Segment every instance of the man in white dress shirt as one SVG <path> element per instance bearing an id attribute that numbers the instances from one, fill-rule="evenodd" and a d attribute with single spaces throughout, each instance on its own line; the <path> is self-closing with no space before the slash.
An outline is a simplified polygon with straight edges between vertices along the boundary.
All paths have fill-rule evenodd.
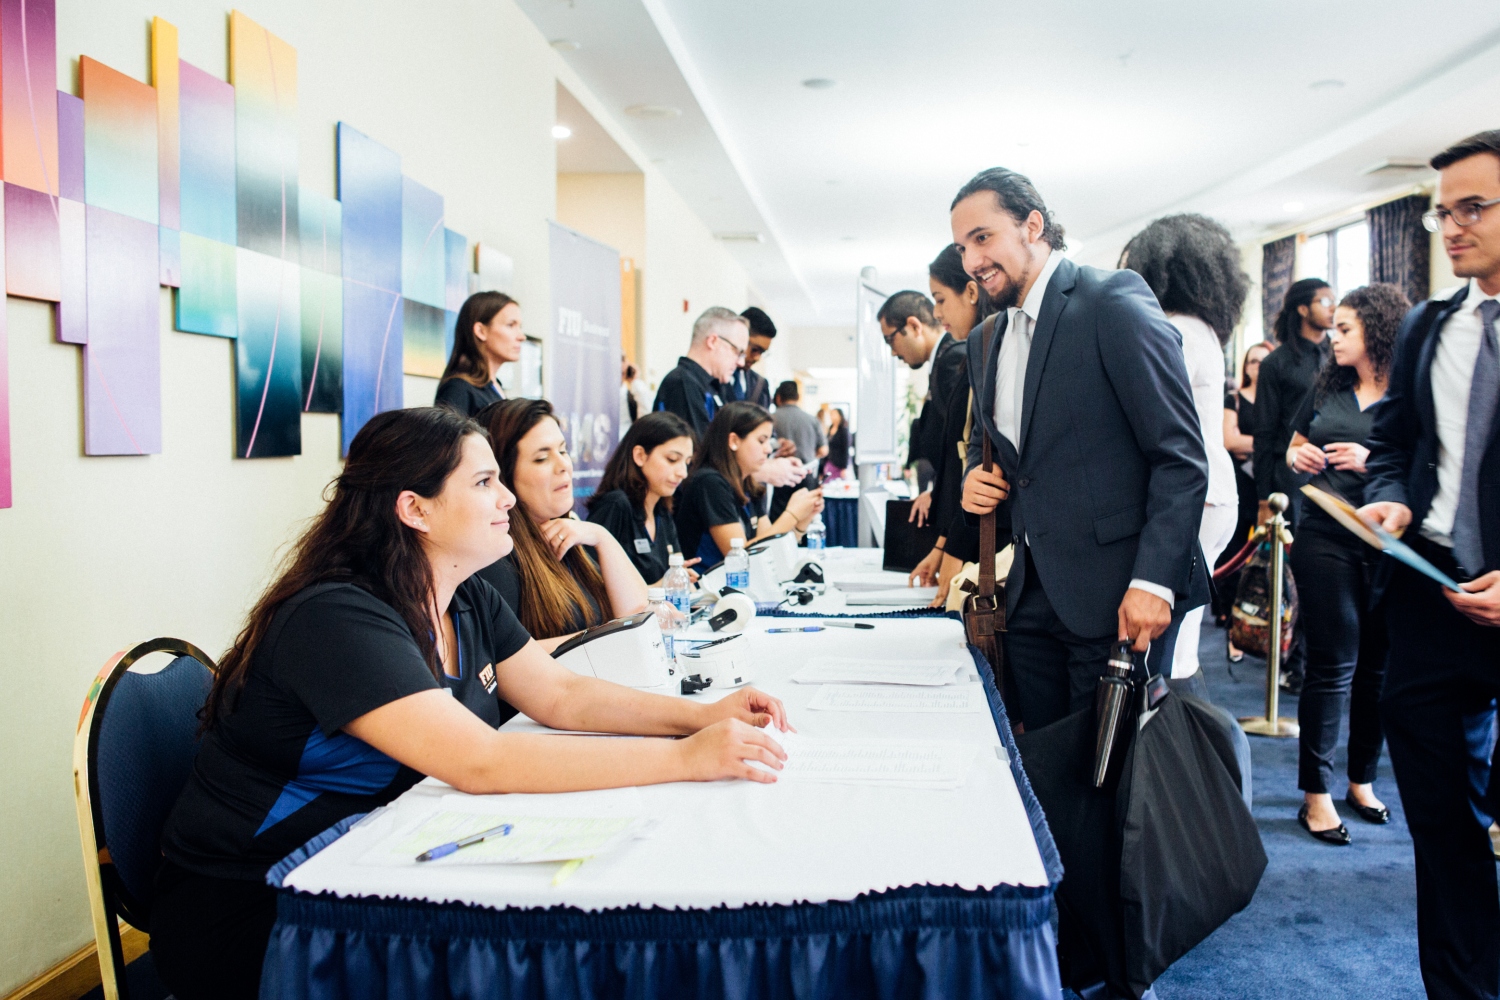
<path id="1" fill-rule="evenodd" d="M 1398 337 L 1388 396 L 1376 418 L 1371 440 L 1364 515 L 1380 522 L 1463 586 L 1464 594 L 1451 593 L 1415 571 L 1387 559 L 1384 598 L 1391 647 L 1380 713 L 1416 856 L 1420 963 L 1429 998 L 1495 998 L 1500 992 L 1500 898 L 1488 828 L 1500 810 L 1500 787 L 1492 770 L 1500 680 L 1500 361 L 1500 130 L 1473 135 L 1432 159 L 1440 173 L 1437 203 L 1422 221 L 1442 235 L 1455 275 L 1470 280 L 1453 295 L 1421 304 L 1409 314 Z"/>

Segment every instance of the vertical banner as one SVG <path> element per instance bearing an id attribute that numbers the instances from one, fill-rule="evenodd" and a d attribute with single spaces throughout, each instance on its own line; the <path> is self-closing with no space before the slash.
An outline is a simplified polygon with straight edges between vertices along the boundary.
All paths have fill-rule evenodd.
<path id="1" fill-rule="evenodd" d="M 585 501 L 595 490 L 617 439 L 615 424 L 620 410 L 620 328 L 621 306 L 620 253 L 556 223 L 549 223 L 549 249 L 552 307 L 547 381 L 548 395 L 563 428 L 574 467 L 574 503 L 579 516 L 586 516 Z"/>

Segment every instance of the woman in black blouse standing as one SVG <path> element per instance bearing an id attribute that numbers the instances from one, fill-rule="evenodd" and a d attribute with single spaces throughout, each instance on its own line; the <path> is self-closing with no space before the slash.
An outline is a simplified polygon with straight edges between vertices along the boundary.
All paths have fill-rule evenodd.
<path id="1" fill-rule="evenodd" d="M 505 363 L 519 361 L 525 339 L 519 304 L 507 294 L 486 290 L 470 296 L 460 309 L 455 326 L 454 346 L 437 391 L 435 404 L 447 406 L 465 416 L 474 416 L 486 406 L 505 398 L 497 378 L 500 367 Z"/>
<path id="2" fill-rule="evenodd" d="M 1384 738 L 1377 711 L 1387 646 L 1383 618 L 1368 606 L 1375 551 L 1317 507 L 1306 503 L 1290 556 L 1297 582 L 1307 643 L 1306 673 L 1299 703 L 1299 786 L 1306 798 L 1298 816 L 1300 824 L 1319 841 L 1340 846 L 1351 842 L 1330 794 L 1334 750 L 1346 709 L 1350 719 L 1346 804 L 1367 823 L 1386 824 L 1390 816 L 1372 788 Z M 1285 459 L 1291 470 L 1311 478 L 1312 484 L 1359 507 L 1363 501 L 1367 439 L 1387 388 L 1398 326 L 1411 304 L 1393 284 L 1374 284 L 1349 292 L 1336 308 L 1331 355 L 1320 371 L 1311 398 L 1297 418 Z"/>
<path id="3" fill-rule="evenodd" d="M 632 423 L 607 464 L 595 493 L 589 500 L 589 521 L 607 529 L 616 539 L 641 575 L 652 586 L 661 586 L 667 571 L 670 553 L 681 551 L 672 512 L 673 495 L 687 477 L 694 446 L 691 430 L 685 421 L 668 411 L 645 414 Z"/>

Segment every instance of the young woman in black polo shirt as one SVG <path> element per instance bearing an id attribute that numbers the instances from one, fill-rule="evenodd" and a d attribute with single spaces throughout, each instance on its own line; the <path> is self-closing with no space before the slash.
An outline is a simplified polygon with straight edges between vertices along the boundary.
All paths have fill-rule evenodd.
<path id="1" fill-rule="evenodd" d="M 517 496 L 512 518 L 513 554 L 480 571 L 482 576 L 498 589 L 531 635 L 549 652 L 578 630 L 646 609 L 648 587 L 619 542 L 603 527 L 575 518 L 572 465 L 563 433 L 548 400 L 516 399 L 491 405 L 476 418 L 488 430 L 504 484 Z"/>
<path id="2" fill-rule="evenodd" d="M 545 655 L 490 586 L 472 574 L 509 550 L 511 496 L 480 426 L 444 407 L 379 413 L 356 435 L 329 504 L 300 539 L 279 578 L 260 599 L 222 663 L 203 713 L 204 736 L 192 773 L 166 824 L 149 934 L 157 970 L 178 999 L 256 997 L 276 896 L 263 879 L 274 863 L 339 821 L 389 802 L 428 774 L 468 793 L 552 792 L 731 777 L 773 782 L 775 774 L 750 767 L 752 759 L 779 770 L 784 753 L 754 726 L 786 723 L 781 702 L 748 688 L 712 705 L 653 695 L 573 674 Z M 642 734 L 694 734 L 683 740 L 556 739 L 495 731 L 502 717 L 516 710 L 559 729 Z"/>
<path id="3" fill-rule="evenodd" d="M 498 381 L 498 372 L 503 363 L 519 361 L 525 340 L 519 304 L 508 295 L 495 291 L 483 291 L 470 296 L 460 309 L 455 326 L 454 345 L 436 394 L 435 404 L 447 406 L 466 416 L 474 416 L 487 405 L 505 398 Z"/>
<path id="4" fill-rule="evenodd" d="M 620 544 L 643 578 L 654 586 L 660 585 L 667 572 L 670 552 L 681 552 L 672 511 L 673 496 L 686 477 L 693 452 L 692 431 L 685 421 L 671 412 L 662 411 L 644 415 L 632 423 L 608 462 L 596 492 L 589 500 L 589 521 L 606 529 Z"/>
<path id="5" fill-rule="evenodd" d="M 733 537 L 749 541 L 790 531 L 805 532 L 815 515 L 823 509 L 821 490 L 798 489 L 791 495 L 786 508 L 775 520 L 757 515 L 758 503 L 766 488 L 751 478 L 770 457 L 771 416 L 758 405 L 742 401 L 727 404 L 716 413 L 693 460 L 693 471 L 681 488 L 674 509 L 677 531 L 685 555 L 701 559 L 706 568 L 715 565 L 729 552 Z"/>

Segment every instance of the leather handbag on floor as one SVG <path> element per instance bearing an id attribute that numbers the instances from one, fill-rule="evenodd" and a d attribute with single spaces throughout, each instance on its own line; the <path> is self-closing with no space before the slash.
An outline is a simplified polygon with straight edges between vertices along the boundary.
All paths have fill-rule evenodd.
<path id="1" fill-rule="evenodd" d="M 964 598 L 962 614 L 968 642 L 980 650 L 992 667 L 997 690 L 1004 692 L 1004 656 L 1001 635 L 1006 629 L 1006 599 L 1004 583 L 996 580 L 996 510 L 980 516 L 980 552 L 975 591 Z M 982 436 L 982 467 L 987 473 L 993 470 L 992 444 L 987 433 L 980 429 Z M 988 358 L 995 317 L 991 317 L 982 327 L 981 357 Z"/>
<path id="2" fill-rule="evenodd" d="M 1230 612 L 1229 640 L 1236 648 L 1260 657 L 1268 657 L 1270 642 L 1270 544 L 1261 544 L 1243 568 Z M 1283 662 L 1290 649 L 1297 616 L 1298 598 L 1296 587 L 1289 566 L 1283 564 L 1283 617 L 1281 638 Z"/>

